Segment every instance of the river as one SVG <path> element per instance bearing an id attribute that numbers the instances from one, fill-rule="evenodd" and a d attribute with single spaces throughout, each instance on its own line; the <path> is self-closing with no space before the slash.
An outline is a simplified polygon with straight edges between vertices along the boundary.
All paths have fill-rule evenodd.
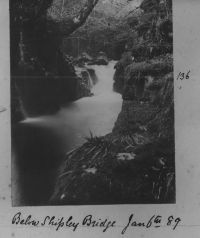
<path id="1" fill-rule="evenodd" d="M 122 101 L 121 95 L 113 91 L 114 61 L 110 61 L 107 66 L 88 66 L 95 70 L 98 80 L 91 90 L 94 96 L 82 98 L 72 103 L 69 103 L 62 107 L 56 114 L 37 117 L 35 118 L 28 118 L 19 123 L 16 134 L 16 139 L 14 144 L 13 155 L 12 183 L 13 187 L 13 205 L 46 205 L 48 199 L 53 189 L 57 169 L 68 151 L 84 143 L 86 138 L 91 134 L 97 136 L 101 136 L 111 132 L 118 115 L 121 109 Z"/>

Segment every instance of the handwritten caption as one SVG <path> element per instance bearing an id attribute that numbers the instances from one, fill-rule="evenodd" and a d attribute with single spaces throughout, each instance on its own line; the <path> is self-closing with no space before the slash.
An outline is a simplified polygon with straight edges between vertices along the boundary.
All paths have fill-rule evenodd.
<path id="1" fill-rule="evenodd" d="M 103 233 L 113 228 L 118 227 L 121 229 L 121 234 L 124 235 L 129 229 L 134 228 L 141 228 L 148 229 L 153 228 L 157 229 L 163 227 L 169 227 L 174 231 L 181 222 L 181 218 L 171 215 L 165 218 L 160 215 L 153 215 L 148 218 L 141 221 L 137 218 L 135 214 L 131 214 L 126 220 L 125 218 L 124 224 L 118 224 L 117 220 L 112 220 L 108 218 L 97 218 L 90 214 L 86 216 L 82 219 L 80 221 L 76 220 L 73 216 L 66 217 L 46 216 L 40 219 L 36 219 L 31 215 L 24 216 L 20 211 L 13 216 L 12 220 L 12 224 L 17 226 L 48 227 L 54 227 L 56 231 L 66 228 L 70 228 L 74 232 L 81 227 L 96 228 L 100 228 Z"/>

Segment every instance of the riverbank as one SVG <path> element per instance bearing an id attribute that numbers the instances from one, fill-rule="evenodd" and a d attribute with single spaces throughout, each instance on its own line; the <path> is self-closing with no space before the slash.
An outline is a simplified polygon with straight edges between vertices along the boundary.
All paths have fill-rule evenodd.
<path id="1" fill-rule="evenodd" d="M 174 150 L 170 150 L 174 145 L 173 140 L 161 139 L 155 140 L 145 131 L 134 133 L 128 133 L 124 134 L 118 133 L 111 133 L 104 137 L 91 137 L 84 145 L 73 151 L 67 154 L 65 161 L 62 165 L 50 204 L 58 205 L 77 204 L 112 204 L 153 203 L 170 203 L 174 202 L 175 177 L 174 168 Z"/>

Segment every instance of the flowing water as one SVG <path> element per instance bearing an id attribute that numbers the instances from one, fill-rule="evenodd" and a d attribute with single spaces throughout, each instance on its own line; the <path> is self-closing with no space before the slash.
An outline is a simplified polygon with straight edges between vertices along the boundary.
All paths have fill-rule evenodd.
<path id="1" fill-rule="evenodd" d="M 121 95 L 113 91 L 113 84 L 114 66 L 115 62 L 111 61 L 107 66 L 88 66 L 94 69 L 98 78 L 98 82 L 90 89 L 95 96 L 82 98 L 72 103 L 68 104 L 62 108 L 55 115 L 42 116 L 35 118 L 28 118 L 20 123 L 17 134 L 18 135 L 17 142 L 15 146 L 15 181 L 17 178 L 16 186 L 18 187 L 14 196 L 14 205 L 45 205 L 45 200 L 47 200 L 52 190 L 53 184 L 52 180 L 55 176 L 56 169 L 59 165 L 64 157 L 66 152 L 84 143 L 86 137 L 89 137 L 91 133 L 96 136 L 101 136 L 111 132 L 118 115 L 121 109 L 122 100 Z"/>

